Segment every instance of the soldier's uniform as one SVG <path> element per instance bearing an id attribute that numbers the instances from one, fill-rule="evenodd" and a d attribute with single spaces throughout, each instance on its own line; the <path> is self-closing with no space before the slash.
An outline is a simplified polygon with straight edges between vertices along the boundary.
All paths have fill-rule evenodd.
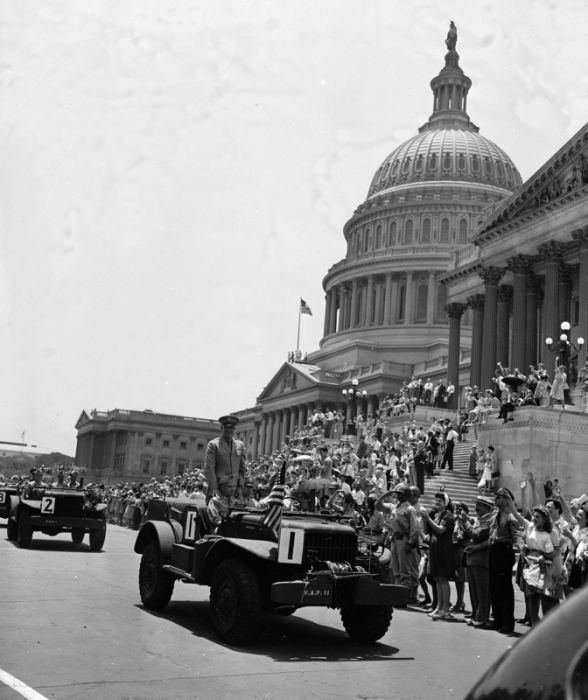
<path id="1" fill-rule="evenodd" d="M 245 482 L 245 445 L 239 440 L 231 438 L 229 442 L 221 436 L 210 441 L 207 446 L 204 468 L 205 477 L 208 484 L 208 493 L 210 497 L 217 491 L 226 497 L 233 497 L 238 489 L 242 488 Z M 220 425 L 227 424 L 235 425 L 238 420 L 237 416 L 224 416 L 219 419 Z"/>
<path id="2" fill-rule="evenodd" d="M 388 526 L 392 534 L 391 557 L 391 566 L 395 579 L 395 583 L 406 586 L 409 590 L 409 603 L 416 602 L 418 586 L 418 548 L 421 528 L 414 508 L 408 501 L 410 490 L 408 486 L 400 485 L 396 487 L 395 492 L 402 494 L 403 499 L 396 508 L 395 516 Z"/>

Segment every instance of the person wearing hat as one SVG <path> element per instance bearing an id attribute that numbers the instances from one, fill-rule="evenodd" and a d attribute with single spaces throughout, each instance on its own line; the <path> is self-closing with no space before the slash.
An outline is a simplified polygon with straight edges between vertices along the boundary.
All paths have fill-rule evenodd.
<path id="1" fill-rule="evenodd" d="M 502 486 L 496 493 L 495 502 L 497 510 L 491 522 L 489 538 L 489 562 L 490 594 L 494 623 L 494 628 L 505 634 L 512 634 L 514 630 L 514 591 L 512 577 L 512 571 L 515 560 L 515 549 L 521 551 L 523 543 L 522 533 L 512 491 Z"/>
<path id="2" fill-rule="evenodd" d="M 398 504 L 393 517 L 387 521 L 386 526 L 391 534 L 391 567 L 393 575 L 394 583 L 406 586 L 409 590 L 408 604 L 417 603 L 418 583 L 419 574 L 417 557 L 421 527 L 415 509 L 410 503 L 411 493 L 410 487 L 405 484 L 398 484 L 393 491 L 396 496 Z"/>
<path id="3" fill-rule="evenodd" d="M 231 415 L 224 415 L 219 418 L 222 434 L 208 442 L 205 455 L 204 466 L 205 478 L 208 484 L 208 498 L 217 497 L 227 499 L 240 495 L 245 481 L 245 448 L 243 443 L 233 437 L 235 427 L 239 420 L 237 416 Z"/>
<path id="4" fill-rule="evenodd" d="M 477 628 L 483 628 L 489 626 L 490 606 L 489 561 L 489 538 L 490 526 L 494 513 L 494 499 L 485 495 L 479 495 L 476 500 L 475 507 L 476 518 L 471 518 L 464 510 L 458 517 L 465 536 L 465 550 L 466 571 L 472 614 L 468 624 Z"/>

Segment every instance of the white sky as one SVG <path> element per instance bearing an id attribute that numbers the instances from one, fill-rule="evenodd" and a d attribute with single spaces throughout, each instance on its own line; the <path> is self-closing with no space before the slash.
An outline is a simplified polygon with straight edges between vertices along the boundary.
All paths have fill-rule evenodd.
<path id="1" fill-rule="evenodd" d="M 0 0 L 0 365 L 3 375 L 0 409 L 0 440 L 19 440 L 24 429 L 26 442 L 75 454 L 75 422 L 83 409 L 127 408 L 214 418 L 225 412 L 250 406 L 296 344 L 299 296 L 310 304 L 314 316 L 302 316 L 301 349 L 312 352 L 322 336 L 324 313 L 323 275 L 346 253 L 341 228 L 365 197 L 373 174 L 391 150 L 415 133 L 433 111 L 429 82 L 442 68 L 449 19 L 456 21 L 461 66 L 474 82 L 468 98 L 468 112 L 483 134 L 508 152 L 525 180 L 588 120 L 588 4 L 585 0 L 461 2 L 370 0 L 165 1 L 159 0 Z"/>

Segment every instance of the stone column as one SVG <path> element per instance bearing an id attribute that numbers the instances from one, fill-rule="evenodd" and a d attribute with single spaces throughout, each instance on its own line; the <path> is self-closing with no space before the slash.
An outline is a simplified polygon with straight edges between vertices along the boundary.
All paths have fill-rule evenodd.
<path id="1" fill-rule="evenodd" d="M 588 333 L 588 225 L 571 233 L 573 237 L 578 243 L 580 261 L 579 272 L 578 288 L 579 294 L 579 310 L 578 337 L 582 337 L 586 341 L 578 354 L 578 371 L 584 366 L 587 355 Z"/>
<path id="2" fill-rule="evenodd" d="M 430 271 L 428 277 L 427 304 L 427 325 L 433 325 L 435 318 L 435 311 L 436 289 L 436 274 L 434 271 Z"/>
<path id="3" fill-rule="evenodd" d="M 366 297 L 367 281 L 363 280 L 361 284 L 360 290 L 359 309 L 359 317 L 358 326 L 363 327 L 366 325 L 366 320 L 367 316 L 366 309 Z"/>
<path id="4" fill-rule="evenodd" d="M 290 419 L 289 432 L 290 438 L 293 438 L 296 429 L 298 408 L 297 406 L 293 406 L 290 410 Z"/>
<path id="5" fill-rule="evenodd" d="M 280 446 L 280 435 L 282 424 L 282 411 L 278 409 L 275 414 L 274 428 L 272 438 L 272 450 L 277 450 Z"/>
<path id="6" fill-rule="evenodd" d="M 372 417 L 374 414 L 375 400 L 376 396 L 370 395 L 367 399 L 367 413 L 368 417 L 371 413 Z M 367 415 L 366 418 L 367 420 Z"/>
<path id="7" fill-rule="evenodd" d="M 358 280 L 354 279 L 352 282 L 351 305 L 350 328 L 354 328 L 358 326 L 359 319 L 358 318 L 358 305 L 359 297 L 358 284 Z"/>
<path id="8" fill-rule="evenodd" d="M 497 289 L 498 283 L 504 272 L 496 267 L 490 267 L 480 271 L 480 275 L 484 282 L 485 286 L 485 295 L 481 370 L 481 382 L 489 387 L 489 383 L 494 374 L 496 367 L 496 331 L 497 309 Z"/>
<path id="9" fill-rule="evenodd" d="M 336 286 L 330 290 L 331 300 L 329 311 L 330 311 L 329 318 L 329 334 L 332 334 L 336 332 L 337 318 L 337 300 L 338 294 Z"/>
<path id="10" fill-rule="evenodd" d="M 447 407 L 451 409 L 457 409 L 459 394 L 460 394 L 459 383 L 460 343 L 460 328 L 461 318 L 467 306 L 462 303 L 451 303 L 446 306 L 446 311 L 449 318 L 449 334 L 448 357 L 448 384 L 451 383 L 455 386 L 455 391 L 450 399 Z"/>
<path id="11" fill-rule="evenodd" d="M 305 404 L 303 404 L 298 406 L 298 427 L 304 427 L 307 423 L 307 408 Z"/>
<path id="12" fill-rule="evenodd" d="M 323 335 L 325 336 L 329 334 L 330 314 L 331 293 L 328 291 L 325 296 L 325 313 Z"/>
<path id="13" fill-rule="evenodd" d="M 414 287 L 413 272 L 409 270 L 406 274 L 406 290 L 405 301 L 406 305 L 405 310 L 405 324 L 412 324 L 414 321 Z"/>
<path id="14" fill-rule="evenodd" d="M 261 426 L 259 442 L 259 450 L 260 454 L 265 454 L 265 447 L 267 431 L 267 415 L 262 413 L 261 418 Z"/>
<path id="15" fill-rule="evenodd" d="M 345 314 L 345 307 L 346 299 L 344 285 L 338 285 L 339 309 L 339 313 L 337 325 L 337 332 L 344 330 Z"/>
<path id="16" fill-rule="evenodd" d="M 391 325 L 391 314 L 390 309 L 392 278 L 392 273 L 388 272 L 385 276 L 384 304 L 384 316 L 383 325 L 387 326 Z"/>
<path id="17" fill-rule="evenodd" d="M 286 438 L 289 434 L 289 430 L 291 414 L 289 408 L 285 408 L 282 412 L 282 421 L 280 437 L 280 445 L 286 442 Z"/>
<path id="18" fill-rule="evenodd" d="M 510 331 L 510 316 L 513 293 L 513 288 L 509 285 L 499 285 L 498 290 L 497 319 L 497 338 L 496 353 L 497 361 L 501 362 L 504 367 L 510 367 L 509 339 Z"/>
<path id="19" fill-rule="evenodd" d="M 375 279 L 375 304 L 374 321 L 374 325 L 378 326 L 381 325 L 382 297 L 382 282 L 380 278 Z"/>
<path id="20" fill-rule="evenodd" d="M 252 459 L 256 459 L 258 455 L 259 448 L 260 432 L 260 423 L 255 421 L 254 425 L 253 436 L 252 455 Z"/>
<path id="21" fill-rule="evenodd" d="M 526 346 L 527 308 L 527 282 L 531 261 L 530 256 L 518 255 L 509 260 L 509 266 L 514 275 L 513 294 L 511 361 L 513 368 L 517 367 L 526 375 L 528 367 Z"/>
<path id="22" fill-rule="evenodd" d="M 531 275 L 527 278 L 526 301 L 526 363 L 527 367 L 532 364 L 537 365 L 541 358 L 537 345 L 538 327 L 538 316 L 539 296 L 541 293 L 541 281 L 537 278 Z"/>
<path id="23" fill-rule="evenodd" d="M 555 242 L 549 242 L 539 247 L 539 251 L 543 255 L 545 263 L 545 278 L 542 331 L 541 354 L 543 362 L 550 372 L 551 351 L 546 346 L 544 340 L 550 336 L 556 343 L 559 338 L 561 321 L 566 319 L 559 319 L 559 302 L 558 298 L 559 288 L 559 269 L 561 258 L 561 245 Z"/>
<path id="24" fill-rule="evenodd" d="M 367 283 L 366 304 L 365 326 L 369 326 L 372 325 L 374 316 L 373 293 L 373 288 L 374 280 L 373 275 L 369 275 Z"/>
<path id="25" fill-rule="evenodd" d="M 392 288 L 390 302 L 391 325 L 395 325 L 397 323 L 398 315 L 398 297 L 399 281 L 397 276 L 394 276 L 392 280 Z"/>
<path id="26" fill-rule="evenodd" d="M 559 302 L 559 307 L 558 316 L 559 324 L 564 321 L 572 322 L 570 311 L 570 291 L 571 287 L 570 272 L 570 267 L 561 263 L 559 270 L 559 290 L 558 294 Z M 561 330 L 558 325 L 558 333 L 557 338 L 561 334 Z"/>
<path id="27" fill-rule="evenodd" d="M 266 440 L 265 453 L 268 454 L 272 451 L 273 447 L 273 442 L 275 422 L 276 417 L 273 411 L 269 413 L 267 431 Z"/>
<path id="28" fill-rule="evenodd" d="M 473 312 L 472 338 L 470 368 L 470 386 L 477 386 L 482 390 L 489 387 L 486 382 L 482 381 L 481 372 L 482 347 L 483 337 L 484 303 L 484 294 L 477 294 L 468 298 L 468 305 L 472 308 Z"/>

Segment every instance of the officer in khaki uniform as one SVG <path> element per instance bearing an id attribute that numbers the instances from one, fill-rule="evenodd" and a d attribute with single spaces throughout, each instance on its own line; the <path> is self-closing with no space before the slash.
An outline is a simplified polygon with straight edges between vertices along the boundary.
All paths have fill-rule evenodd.
<path id="1" fill-rule="evenodd" d="M 208 498 L 221 497 L 228 499 L 240 496 L 245 482 L 245 447 L 242 442 L 233 438 L 234 429 L 239 420 L 237 416 L 231 415 L 226 415 L 219 418 L 223 435 L 208 442 L 205 458 L 204 470 L 208 488 Z"/>

